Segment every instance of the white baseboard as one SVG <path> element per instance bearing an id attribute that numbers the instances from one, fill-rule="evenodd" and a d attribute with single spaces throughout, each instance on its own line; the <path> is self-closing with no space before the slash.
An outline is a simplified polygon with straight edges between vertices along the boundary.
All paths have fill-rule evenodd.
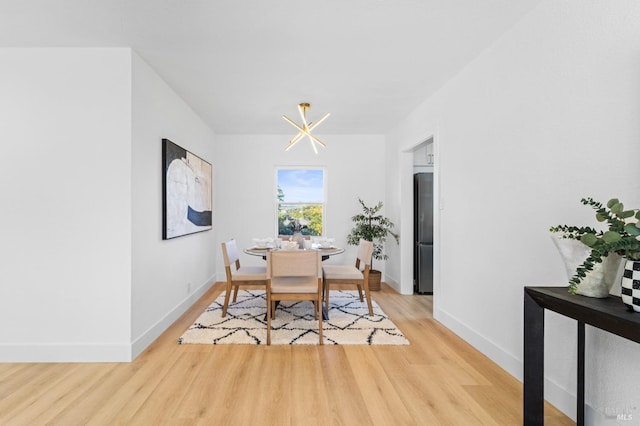
<path id="1" fill-rule="evenodd" d="M 7 363 L 56 363 L 79 362 L 131 362 L 163 333 L 207 291 L 216 281 L 212 278 L 202 285 L 182 301 L 159 321 L 131 343 L 102 343 L 80 344 L 73 343 L 37 344 L 0 344 L 0 362 Z"/>
<path id="2" fill-rule="evenodd" d="M 202 285 L 187 297 L 155 324 L 134 340 L 131 346 L 131 360 L 135 359 L 139 355 L 161 335 L 182 315 L 216 282 L 215 277 L 211 277 L 206 283 Z"/>
<path id="3" fill-rule="evenodd" d="M 564 389 L 556 383 L 545 378 L 544 383 L 544 393 L 545 399 L 555 407 L 576 422 L 576 413 L 577 399 L 576 395 L 571 393 Z M 587 421 L 585 424 L 589 424 Z"/>
<path id="4" fill-rule="evenodd" d="M 434 317 L 446 327 L 467 342 L 521 382 L 523 379 L 523 365 L 522 361 L 476 331 L 465 324 L 461 322 L 444 310 L 440 309 L 436 314 L 434 311 Z M 545 378 L 545 399 L 569 417 L 575 421 L 576 405 L 576 396 L 572 394 L 555 383 Z"/>
<path id="5" fill-rule="evenodd" d="M 400 284 L 393 279 L 387 276 L 384 276 L 382 280 L 382 282 L 383 282 L 394 289 L 399 293 L 401 293 L 400 288 Z"/>
<path id="6" fill-rule="evenodd" d="M 98 343 L 92 344 L 21 344 L 17 345 L 7 344 L 0 345 L 0 362 L 7 363 L 54 363 L 99 362 L 127 362 L 131 361 L 131 349 L 129 343 L 117 344 L 102 344 Z"/>

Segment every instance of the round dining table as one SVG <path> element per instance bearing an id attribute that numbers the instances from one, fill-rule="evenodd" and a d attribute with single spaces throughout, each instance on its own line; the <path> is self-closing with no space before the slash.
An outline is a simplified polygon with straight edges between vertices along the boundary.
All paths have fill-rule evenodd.
<path id="1" fill-rule="evenodd" d="M 311 250 L 320 252 L 322 256 L 322 261 L 327 260 L 331 256 L 343 253 L 345 250 L 344 248 L 336 247 L 329 247 L 325 248 L 312 246 L 312 248 L 302 250 Z M 255 256 L 259 256 L 266 260 L 267 254 L 269 251 L 276 250 L 283 250 L 272 247 L 257 247 L 253 247 L 245 248 L 244 251 L 247 254 Z"/>

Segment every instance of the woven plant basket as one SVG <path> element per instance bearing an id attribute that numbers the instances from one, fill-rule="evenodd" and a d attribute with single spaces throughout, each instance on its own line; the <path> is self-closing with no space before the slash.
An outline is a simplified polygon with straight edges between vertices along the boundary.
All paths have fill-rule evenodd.
<path id="1" fill-rule="evenodd" d="M 369 290 L 372 291 L 379 291 L 381 287 L 381 271 L 375 270 L 370 270 L 369 275 Z"/>

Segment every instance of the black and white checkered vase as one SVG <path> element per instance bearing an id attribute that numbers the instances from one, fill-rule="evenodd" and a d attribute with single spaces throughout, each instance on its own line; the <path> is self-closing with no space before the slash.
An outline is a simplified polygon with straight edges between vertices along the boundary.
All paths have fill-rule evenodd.
<path id="1" fill-rule="evenodd" d="M 622 279 L 621 294 L 623 303 L 636 312 L 640 312 L 640 261 L 626 260 L 625 267 Z"/>

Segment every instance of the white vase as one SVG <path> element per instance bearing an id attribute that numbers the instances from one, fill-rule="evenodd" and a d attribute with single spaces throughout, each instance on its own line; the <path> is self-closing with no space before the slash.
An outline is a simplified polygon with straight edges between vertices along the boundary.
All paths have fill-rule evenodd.
<path id="1" fill-rule="evenodd" d="M 612 285 L 621 281 L 619 279 L 621 272 L 620 268 L 623 263 L 621 257 L 615 254 L 610 254 L 600 263 L 595 264 L 592 271 L 588 272 L 576 289 L 576 293 L 585 296 L 597 298 L 607 298 L 610 292 L 620 294 L 619 285 Z M 567 279 L 571 279 L 574 275 L 577 269 L 584 261 L 589 256 L 591 249 L 580 241 L 575 239 L 563 238 L 558 235 L 552 234 L 551 237 L 563 260 L 566 269 Z"/>

